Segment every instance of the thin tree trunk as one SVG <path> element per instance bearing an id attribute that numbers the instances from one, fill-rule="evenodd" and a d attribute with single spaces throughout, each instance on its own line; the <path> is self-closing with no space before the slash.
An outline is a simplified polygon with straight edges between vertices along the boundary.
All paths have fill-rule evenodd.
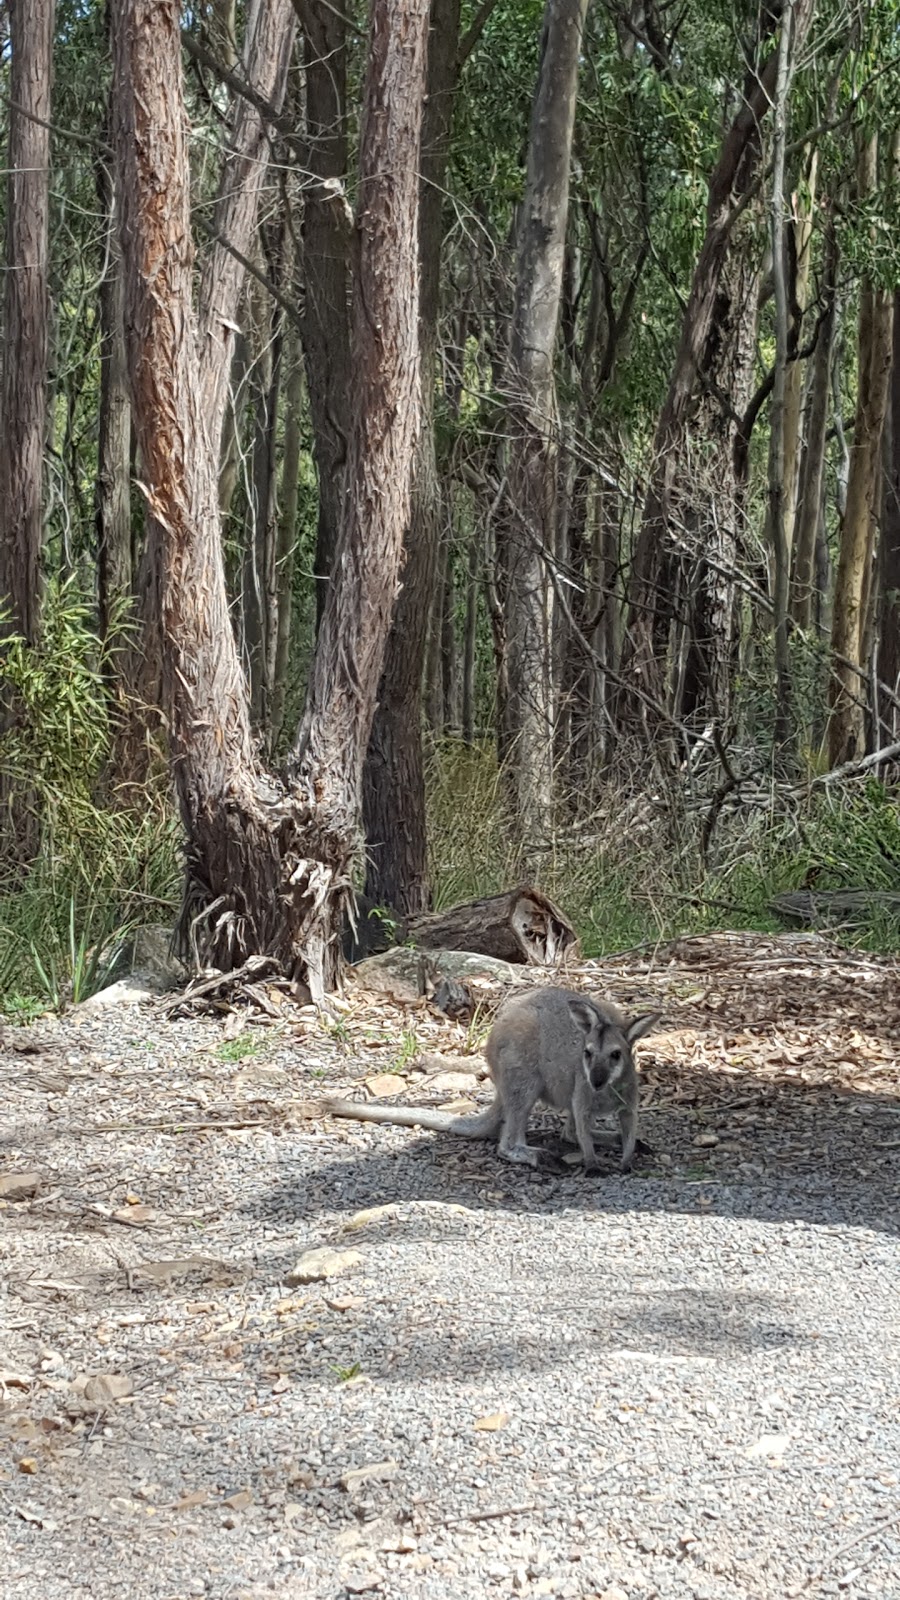
<path id="1" fill-rule="evenodd" d="M 833 658 L 829 695 L 828 753 L 833 767 L 862 755 L 865 747 L 865 686 L 862 676 L 868 587 L 874 548 L 875 520 L 880 504 L 878 494 L 880 481 L 881 437 L 887 405 L 892 346 L 893 296 L 864 277 L 861 285 L 858 336 L 857 401 L 847 494 L 834 594 L 831 642 Z M 878 179 L 878 135 L 871 134 L 860 152 L 859 193 L 862 200 L 875 191 Z"/>
<path id="2" fill-rule="evenodd" d="M 364 816 L 367 845 L 366 897 L 408 916 L 426 911 L 430 905 L 425 823 L 425 790 L 422 743 L 422 687 L 429 617 L 437 567 L 441 514 L 441 492 L 435 452 L 434 416 L 444 189 L 451 125 L 458 75 L 460 0 L 432 0 L 426 105 L 424 109 L 419 207 L 420 301 L 419 332 L 422 379 L 422 411 L 410 521 L 405 537 L 405 563 L 386 654 L 364 777 Z M 445 655 L 444 612 L 434 617 Z M 446 691 L 441 721 L 448 719 Z"/>
<path id="3" fill-rule="evenodd" d="M 893 343 L 889 408 L 885 426 L 887 450 L 886 454 L 880 566 L 880 598 L 878 628 L 878 677 L 887 691 L 879 694 L 879 712 L 882 738 L 888 743 L 896 739 L 900 725 L 900 710 L 892 697 L 900 697 L 900 288 L 893 296 Z"/>
<path id="4" fill-rule="evenodd" d="M 0 625 L 0 633 L 14 631 L 33 644 L 40 631 L 43 457 L 47 423 L 47 376 L 49 340 L 48 243 L 51 87 L 55 0 L 10 0 L 8 9 L 11 52 L 7 192 L 3 368 L 0 395 L 0 607 L 9 607 L 8 623 Z"/>
<path id="5" fill-rule="evenodd" d="M 416 195 L 427 22 L 426 0 L 373 0 L 360 158 L 359 277 L 353 300 L 354 384 L 346 517 L 338 559 L 313 663 L 308 701 L 291 764 L 292 790 L 256 765 L 246 687 L 229 621 L 218 521 L 217 453 L 207 427 L 191 295 L 190 201 L 177 3 L 173 0 L 116 0 L 114 68 L 128 314 L 129 370 L 152 538 L 159 550 L 166 701 L 175 779 L 188 839 L 187 882 L 181 930 L 202 960 L 230 969 L 256 952 L 270 955 L 292 974 L 305 975 L 315 999 L 334 982 L 340 963 L 340 931 L 359 839 L 362 767 L 399 569 L 408 505 L 418 397 Z"/>
<path id="6" fill-rule="evenodd" d="M 292 329 L 287 329 L 286 334 L 285 414 L 280 505 L 276 559 L 278 591 L 277 626 L 271 677 L 273 686 L 270 737 L 270 751 L 276 748 L 283 727 L 291 635 L 294 561 L 297 537 L 297 519 L 303 427 L 304 382 L 302 362 L 298 339 Z"/>
<path id="7" fill-rule="evenodd" d="M 458 730 L 460 721 L 459 712 L 458 674 L 455 617 L 456 603 L 452 529 L 448 529 L 446 579 L 444 587 L 441 621 L 441 647 L 442 717 L 444 728 L 448 731 Z"/>
<path id="8" fill-rule="evenodd" d="M 245 270 L 241 258 L 250 256 L 257 225 L 261 196 L 268 177 L 269 138 L 260 114 L 244 97 L 236 97 L 233 109 L 233 129 L 225 152 L 213 222 L 213 240 L 204 260 L 199 293 L 200 353 L 200 381 L 209 437 L 219 455 Z M 292 0 L 250 0 L 243 52 L 243 76 L 251 87 L 278 110 L 283 103 L 296 23 Z"/>
<path id="9" fill-rule="evenodd" d="M 462 734 L 464 743 L 469 747 L 473 746 L 475 734 L 479 569 L 481 562 L 481 544 L 480 531 L 475 523 L 470 536 L 467 568 L 465 629 L 463 657 L 462 706 Z"/>
<path id="10" fill-rule="evenodd" d="M 307 168 L 310 176 L 304 186 L 302 274 L 306 293 L 302 333 L 318 483 L 318 522 L 315 560 L 317 628 L 324 610 L 342 513 L 350 416 L 350 261 L 352 219 L 345 193 L 348 171 L 347 109 L 347 24 L 344 5 L 333 5 L 330 0 L 297 0 L 305 42 Z"/>
<path id="11" fill-rule="evenodd" d="M 267 735 L 271 695 L 270 668 L 270 640 L 276 628 L 275 559 L 277 500 L 276 440 L 281 373 L 280 352 L 280 312 L 276 306 L 272 315 L 269 298 L 257 284 L 252 291 L 256 307 L 257 356 L 251 371 L 251 408 L 254 421 L 249 501 L 245 531 L 242 594 L 243 642 L 250 686 L 251 714 L 257 731 Z"/>
<path id="12" fill-rule="evenodd" d="M 442 545 L 438 552 L 438 561 L 434 587 L 429 606 L 424 694 L 424 711 L 430 733 L 434 739 L 440 739 L 444 732 L 444 717 L 442 659 L 442 631 L 447 570 L 446 553 Z"/>
<path id="13" fill-rule="evenodd" d="M 794 358 L 787 370 L 784 406 L 784 523 L 789 562 L 793 559 L 800 488 L 803 405 L 807 362 Z M 794 195 L 794 216 L 789 222 L 794 262 L 792 301 L 797 324 L 794 330 L 794 345 L 798 343 L 808 303 L 818 165 L 818 150 L 814 148 L 807 161 L 805 191 Z"/>
<path id="14" fill-rule="evenodd" d="M 102 214 L 109 220 L 103 274 L 99 292 L 100 338 L 100 389 L 98 423 L 98 464 L 95 500 L 99 618 L 101 636 L 110 643 L 114 641 L 115 623 L 125 623 L 133 589 L 130 472 L 131 452 L 131 418 L 125 343 L 124 305 L 125 299 L 118 226 L 118 202 L 108 159 L 103 155 L 97 165 L 97 188 Z"/>
<path id="15" fill-rule="evenodd" d="M 507 383 L 510 400 L 509 435 L 509 493 L 503 541 L 504 598 L 509 642 L 510 729 L 514 743 L 515 830 L 527 857 L 551 835 L 553 824 L 552 590 L 547 569 L 555 548 L 555 488 L 557 429 L 554 358 L 561 297 L 568 209 L 569 179 L 580 53 L 587 0 L 546 0 L 538 80 L 532 112 L 524 195 L 519 216 L 515 296 Z"/>
<path id="16" fill-rule="evenodd" d="M 837 238 L 833 215 L 829 213 L 825 228 L 822 294 L 823 307 L 813 362 L 805 446 L 800 478 L 800 488 L 794 539 L 791 593 L 791 616 L 797 627 L 805 632 L 811 624 L 817 532 L 822 513 L 827 435 L 831 393 L 831 369 L 834 352 L 836 324 L 836 291 L 838 256 Z"/>
<path id="17" fill-rule="evenodd" d="M 790 542 L 786 482 L 786 427 L 789 314 L 785 252 L 785 199 L 784 192 L 787 113 L 792 68 L 792 30 L 795 0 L 785 0 L 781 22 L 774 104 L 773 173 L 771 204 L 771 223 L 776 349 L 772 400 L 768 498 L 768 518 L 772 542 L 774 574 L 773 595 L 773 624 L 776 686 L 775 697 L 774 739 L 776 751 L 787 754 L 791 731 L 791 675 L 788 621 Z"/>

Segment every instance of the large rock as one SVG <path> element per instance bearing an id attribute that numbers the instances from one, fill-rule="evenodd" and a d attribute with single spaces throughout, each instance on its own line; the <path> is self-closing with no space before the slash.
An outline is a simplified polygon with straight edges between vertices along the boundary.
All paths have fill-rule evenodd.
<path id="1" fill-rule="evenodd" d="M 186 967 L 180 959 L 172 953 L 172 929 L 164 924 L 146 924 L 138 927 L 129 942 L 129 969 L 132 975 L 150 986 L 154 985 L 162 990 L 179 987 L 184 984 L 188 976 Z"/>
<path id="2" fill-rule="evenodd" d="M 527 968 L 479 953 L 435 949 L 424 952 L 405 946 L 397 946 L 357 963 L 353 970 L 353 979 L 363 987 L 392 994 L 398 999 L 413 1000 L 421 996 L 421 971 L 426 970 L 434 983 L 442 978 L 489 988 L 506 987 L 528 983 Z"/>
<path id="3" fill-rule="evenodd" d="M 85 1012 L 100 1011 L 156 1001 L 163 991 L 158 984 L 146 981 L 135 973 L 132 977 L 121 979 L 99 991 L 72 1009 L 73 1016 Z"/>

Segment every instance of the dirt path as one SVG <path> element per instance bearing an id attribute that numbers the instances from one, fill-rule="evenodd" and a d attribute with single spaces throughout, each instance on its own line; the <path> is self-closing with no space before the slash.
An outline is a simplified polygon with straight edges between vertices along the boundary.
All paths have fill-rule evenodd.
<path id="1" fill-rule="evenodd" d="M 900 993 L 895 965 L 837 954 L 817 939 L 736 937 L 686 941 L 658 956 L 588 965 L 571 979 L 633 1005 L 663 999 L 669 1031 L 641 1045 L 646 1137 L 656 1151 L 631 1178 L 545 1177 L 501 1165 L 489 1149 L 393 1129 L 324 1122 L 311 1113 L 318 1092 L 392 1070 L 423 1098 L 439 1066 L 469 1073 L 480 1065 L 467 1030 L 356 991 L 327 1032 L 308 1014 L 229 1040 L 220 1021 L 164 1019 L 138 1008 L 7 1030 L 0 1046 L 0 1174 L 36 1172 L 34 1196 L 0 1202 L 0 1549 L 5 1592 L 31 1600 L 269 1596 L 473 1597 L 515 1594 L 638 1600 L 766 1600 L 775 1595 L 900 1596 Z M 339 1278 L 305 1284 L 286 1282 L 303 1251 L 322 1246 L 359 1253 Z M 457 1058 L 416 1069 L 422 1050 Z"/>

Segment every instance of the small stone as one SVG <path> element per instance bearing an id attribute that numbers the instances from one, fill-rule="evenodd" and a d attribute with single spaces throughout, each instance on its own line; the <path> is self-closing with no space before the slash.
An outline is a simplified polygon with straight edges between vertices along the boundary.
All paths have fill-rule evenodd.
<path id="1" fill-rule="evenodd" d="M 406 1087 L 406 1079 L 399 1074 L 389 1073 L 384 1074 L 377 1074 L 365 1079 L 365 1085 L 371 1096 L 378 1099 L 391 1097 L 403 1092 Z"/>
<path id="2" fill-rule="evenodd" d="M 205 1490 L 190 1491 L 173 1505 L 172 1509 L 178 1511 L 196 1509 L 208 1505 L 210 1501 L 210 1493 Z"/>
<path id="3" fill-rule="evenodd" d="M 714 1148 L 719 1145 L 719 1136 L 710 1130 L 699 1134 L 694 1138 L 693 1143 L 694 1147 L 701 1148 Z"/>
<path id="4" fill-rule="evenodd" d="M 474 1423 L 474 1430 L 482 1432 L 494 1432 L 503 1429 L 510 1420 L 510 1414 L 505 1411 L 499 1411 L 478 1418 Z"/>
<path id="5" fill-rule="evenodd" d="M 95 1375 L 87 1380 L 83 1392 L 85 1402 L 100 1411 L 116 1401 L 132 1394 L 134 1390 L 133 1379 L 123 1374 L 112 1373 Z"/>
<path id="6" fill-rule="evenodd" d="M 357 1231 L 377 1222 L 388 1220 L 399 1214 L 399 1206 L 395 1203 L 385 1204 L 360 1210 L 350 1217 L 345 1224 L 345 1231 Z"/>
<path id="7" fill-rule="evenodd" d="M 307 1489 L 313 1488 L 315 1481 L 315 1473 L 310 1466 L 301 1465 L 294 1467 L 289 1471 L 287 1481 L 290 1486 L 297 1486 Z"/>
<path id="8" fill-rule="evenodd" d="M 34 1171 L 25 1171 L 0 1174 L 0 1199 L 20 1201 L 34 1197 L 39 1191 L 41 1186 L 41 1177 L 39 1173 Z"/>
<path id="9" fill-rule="evenodd" d="M 112 1212 L 112 1220 L 124 1225 L 136 1227 L 144 1225 L 154 1220 L 156 1214 L 151 1206 L 133 1201 Z"/>
<path id="10" fill-rule="evenodd" d="M 440 1073 L 429 1081 L 429 1087 L 438 1092 L 450 1094 L 470 1095 L 478 1088 L 478 1080 L 474 1073 L 469 1073 L 450 1071 Z"/>
<path id="11" fill-rule="evenodd" d="M 305 1252 L 285 1279 L 287 1286 L 293 1286 L 326 1280 L 337 1276 L 361 1264 L 364 1257 L 356 1250 L 336 1250 L 330 1247 L 319 1247 Z"/>
<path id="12" fill-rule="evenodd" d="M 373 1463 L 357 1468 L 349 1469 L 339 1478 L 340 1486 L 347 1492 L 353 1492 L 365 1483 L 390 1481 L 397 1475 L 398 1465 L 396 1460 L 390 1459 L 381 1462 Z"/>
<path id="13" fill-rule="evenodd" d="M 759 1459 L 765 1457 L 781 1457 L 790 1444 L 790 1438 L 786 1433 L 763 1435 L 744 1452 L 748 1459 Z"/>
<path id="14" fill-rule="evenodd" d="M 248 1509 L 253 1503 L 253 1493 L 247 1489 L 243 1489 L 226 1498 L 221 1502 L 222 1506 L 232 1511 L 241 1512 Z"/>

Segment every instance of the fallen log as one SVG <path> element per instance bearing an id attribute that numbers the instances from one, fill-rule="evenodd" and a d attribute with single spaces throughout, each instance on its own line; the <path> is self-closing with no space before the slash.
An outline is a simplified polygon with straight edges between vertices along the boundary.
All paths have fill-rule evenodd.
<path id="1" fill-rule="evenodd" d="M 537 889 L 526 885 L 504 893 L 468 902 L 442 911 L 410 918 L 406 926 L 407 937 L 420 948 L 471 951 L 515 963 L 537 966 L 554 966 L 565 953 L 576 954 L 577 938 L 574 928 L 562 911 Z"/>
<path id="2" fill-rule="evenodd" d="M 864 919 L 875 911 L 880 911 L 900 921 L 900 893 L 860 889 L 832 890 L 804 889 L 777 895 L 769 903 L 771 910 L 786 922 L 803 926 L 816 926 L 826 923 L 853 923 Z"/>

